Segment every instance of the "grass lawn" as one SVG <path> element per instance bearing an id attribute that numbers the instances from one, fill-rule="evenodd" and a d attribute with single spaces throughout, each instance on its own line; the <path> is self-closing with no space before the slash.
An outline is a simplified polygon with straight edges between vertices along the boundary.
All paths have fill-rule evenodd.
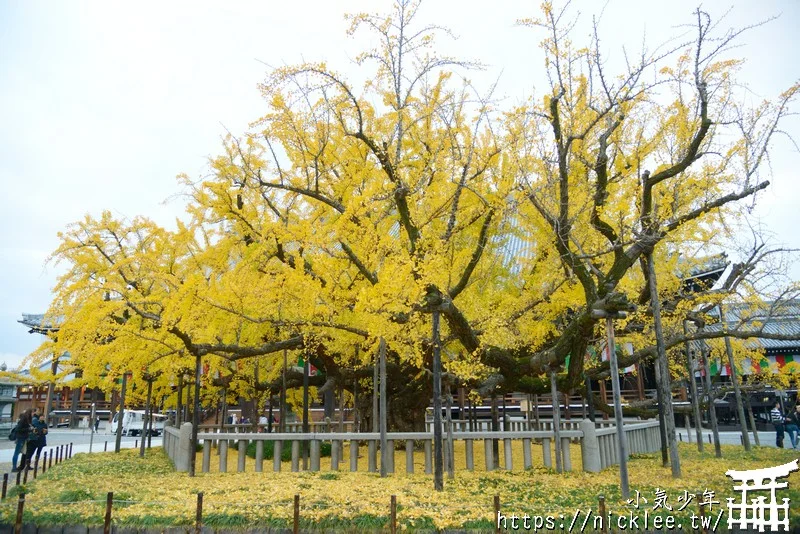
<path id="1" fill-rule="evenodd" d="M 664 490 L 676 522 L 688 529 L 691 513 L 698 514 L 704 490 L 715 492 L 709 516 L 716 519 L 720 510 L 724 510 L 718 528 L 723 531 L 727 520 L 726 497 L 740 499 L 725 471 L 763 468 L 788 463 L 800 456 L 800 451 L 760 448 L 747 455 L 739 446 L 723 446 L 723 458 L 716 459 L 712 451 L 700 455 L 693 444 L 680 444 L 683 478 L 674 480 L 669 469 L 661 467 L 660 454 L 634 456 L 629 464 L 631 490 L 643 497 L 637 510 L 621 499 L 616 466 L 599 473 L 581 472 L 579 446 L 572 445 L 573 473 L 558 474 L 541 466 L 541 446 L 534 449 L 535 466 L 530 471 L 483 471 L 483 443 L 475 443 L 475 472 L 462 470 L 463 453 L 456 449 L 457 467 L 455 480 L 445 480 L 445 492 L 433 492 L 432 476 L 423 474 L 423 453 L 415 454 L 415 475 L 405 475 L 405 451 L 397 451 L 395 465 L 398 472 L 386 479 L 363 471 L 350 474 L 346 455 L 337 473 L 329 471 L 330 459 L 323 459 L 321 473 L 290 473 L 290 464 L 284 463 L 281 473 L 273 473 L 271 460 L 264 462 L 265 473 L 253 472 L 253 460 L 248 458 L 246 472 L 236 474 L 236 451 L 229 451 L 229 473 L 218 473 L 218 457 L 212 453 L 212 472 L 193 478 L 174 472 L 168 459 L 160 449 L 153 449 L 143 461 L 137 451 L 125 450 L 118 454 L 79 454 L 26 485 L 25 521 L 40 524 L 102 524 L 107 491 L 114 491 L 114 522 L 119 525 L 160 526 L 194 524 L 196 492 L 204 492 L 204 524 L 217 527 L 291 526 L 294 494 L 301 495 L 300 518 L 303 526 L 383 528 L 388 522 L 390 495 L 397 495 L 397 519 L 401 528 L 493 528 L 493 496 L 499 494 L 503 515 L 553 516 L 556 528 L 563 521 L 567 527 L 577 513 L 576 532 L 588 514 L 598 512 L 598 494 L 606 496 L 608 512 L 638 516 L 641 528 L 646 509 L 651 517 L 665 512 L 653 509 L 657 489 Z M 791 525 L 800 527 L 800 471 L 785 479 L 790 486 L 777 494 L 792 500 Z M 9 496 L 0 506 L 0 522 L 12 523 L 16 513 L 16 494 L 24 488 L 10 487 Z M 698 494 L 682 511 L 684 491 Z M 514 452 L 515 468 L 522 465 L 521 450 Z M 361 470 L 366 468 L 366 448 L 362 446 Z M 197 464 L 200 468 L 202 459 L 198 453 Z"/>

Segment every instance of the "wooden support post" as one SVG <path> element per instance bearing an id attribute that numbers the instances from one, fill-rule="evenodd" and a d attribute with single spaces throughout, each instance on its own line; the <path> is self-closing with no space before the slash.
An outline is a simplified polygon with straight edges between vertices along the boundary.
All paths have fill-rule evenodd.
<path id="1" fill-rule="evenodd" d="M 414 473 L 414 460 L 413 456 L 414 450 L 414 444 L 413 440 L 406 440 L 405 444 L 406 452 L 406 473 Z"/>
<path id="2" fill-rule="evenodd" d="M 112 509 L 113 501 L 113 492 L 107 492 L 106 508 L 104 522 L 104 534 L 110 534 L 111 530 Z"/>
<path id="3" fill-rule="evenodd" d="M 601 518 L 601 532 L 605 534 L 608 532 L 608 526 L 606 523 L 608 519 L 606 512 L 605 498 L 603 494 L 598 497 L 599 501 L 599 515 Z"/>
<path id="4" fill-rule="evenodd" d="M 294 501 L 293 524 L 293 534 L 299 534 L 299 501 L 300 497 L 296 494 L 294 497 Z"/>
<path id="5" fill-rule="evenodd" d="M 47 465 L 47 459 L 48 455 L 46 451 L 43 454 L 42 469 L 42 471 L 43 475 L 46 471 Z"/>
<path id="6" fill-rule="evenodd" d="M 196 515 L 195 530 L 195 534 L 201 534 L 202 530 L 202 519 L 203 497 L 203 492 L 198 492 L 197 496 Z"/>
<path id="7" fill-rule="evenodd" d="M 466 466 L 467 470 L 472 471 L 474 470 L 474 458 L 473 441 L 474 440 L 470 439 L 465 440 L 465 444 Z"/>
<path id="8" fill-rule="evenodd" d="M 3 477 L 2 492 L 2 499 L 3 501 L 6 497 L 7 493 L 8 479 L 8 473 L 4 473 Z"/>
<path id="9" fill-rule="evenodd" d="M 709 529 L 703 525 L 705 525 L 706 510 L 704 505 L 701 500 L 698 504 L 700 520 L 700 531 L 703 533 L 708 533 Z M 697 493 L 697 495 L 702 495 L 702 491 Z"/>
<path id="10" fill-rule="evenodd" d="M 391 495 L 390 504 L 390 534 L 396 534 L 397 530 L 396 513 L 396 495 Z"/>
<path id="11" fill-rule="evenodd" d="M 24 509 L 25 499 L 25 493 L 20 493 L 18 499 L 18 504 L 14 530 L 15 534 L 21 534 L 22 530 L 22 522 Z"/>
<path id="12" fill-rule="evenodd" d="M 500 499 L 499 495 L 494 495 L 494 513 L 495 533 L 499 534 L 500 530 L 500 524 L 499 520 L 500 516 Z"/>

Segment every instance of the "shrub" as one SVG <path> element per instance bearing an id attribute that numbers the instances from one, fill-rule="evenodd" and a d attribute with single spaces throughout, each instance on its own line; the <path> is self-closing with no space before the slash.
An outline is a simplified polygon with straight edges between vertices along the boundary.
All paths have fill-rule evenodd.
<path id="1" fill-rule="evenodd" d="M 264 459 L 272 459 L 274 454 L 274 440 L 266 440 L 264 443 Z M 281 453 L 281 461 L 291 461 L 291 444 L 287 442 L 283 442 Z M 320 453 L 321 457 L 331 457 L 331 443 L 327 442 L 321 442 Z M 248 457 L 255 458 L 256 452 L 256 442 L 252 441 L 248 444 L 246 453 Z"/>

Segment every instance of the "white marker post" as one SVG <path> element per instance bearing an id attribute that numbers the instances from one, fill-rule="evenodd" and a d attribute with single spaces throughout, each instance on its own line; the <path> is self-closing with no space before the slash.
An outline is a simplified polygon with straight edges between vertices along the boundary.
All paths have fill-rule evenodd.
<path id="1" fill-rule="evenodd" d="M 89 453 L 92 453 L 93 438 L 95 431 L 96 407 L 95 403 L 92 403 L 91 407 L 90 426 L 91 431 L 90 438 L 90 444 Z"/>

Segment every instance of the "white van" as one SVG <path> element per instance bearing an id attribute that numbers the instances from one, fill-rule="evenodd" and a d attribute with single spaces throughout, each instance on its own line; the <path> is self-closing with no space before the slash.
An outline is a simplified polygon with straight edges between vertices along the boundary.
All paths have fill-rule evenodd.
<path id="1" fill-rule="evenodd" d="M 122 434 L 126 436 L 138 436 L 144 434 L 145 424 L 145 412 L 142 410 L 125 410 L 122 425 Z M 152 430 L 154 436 L 162 435 L 167 417 L 166 415 L 153 413 L 152 415 L 153 419 Z M 109 424 L 109 432 L 113 434 L 116 433 L 119 416 L 119 412 L 117 412 Z"/>

